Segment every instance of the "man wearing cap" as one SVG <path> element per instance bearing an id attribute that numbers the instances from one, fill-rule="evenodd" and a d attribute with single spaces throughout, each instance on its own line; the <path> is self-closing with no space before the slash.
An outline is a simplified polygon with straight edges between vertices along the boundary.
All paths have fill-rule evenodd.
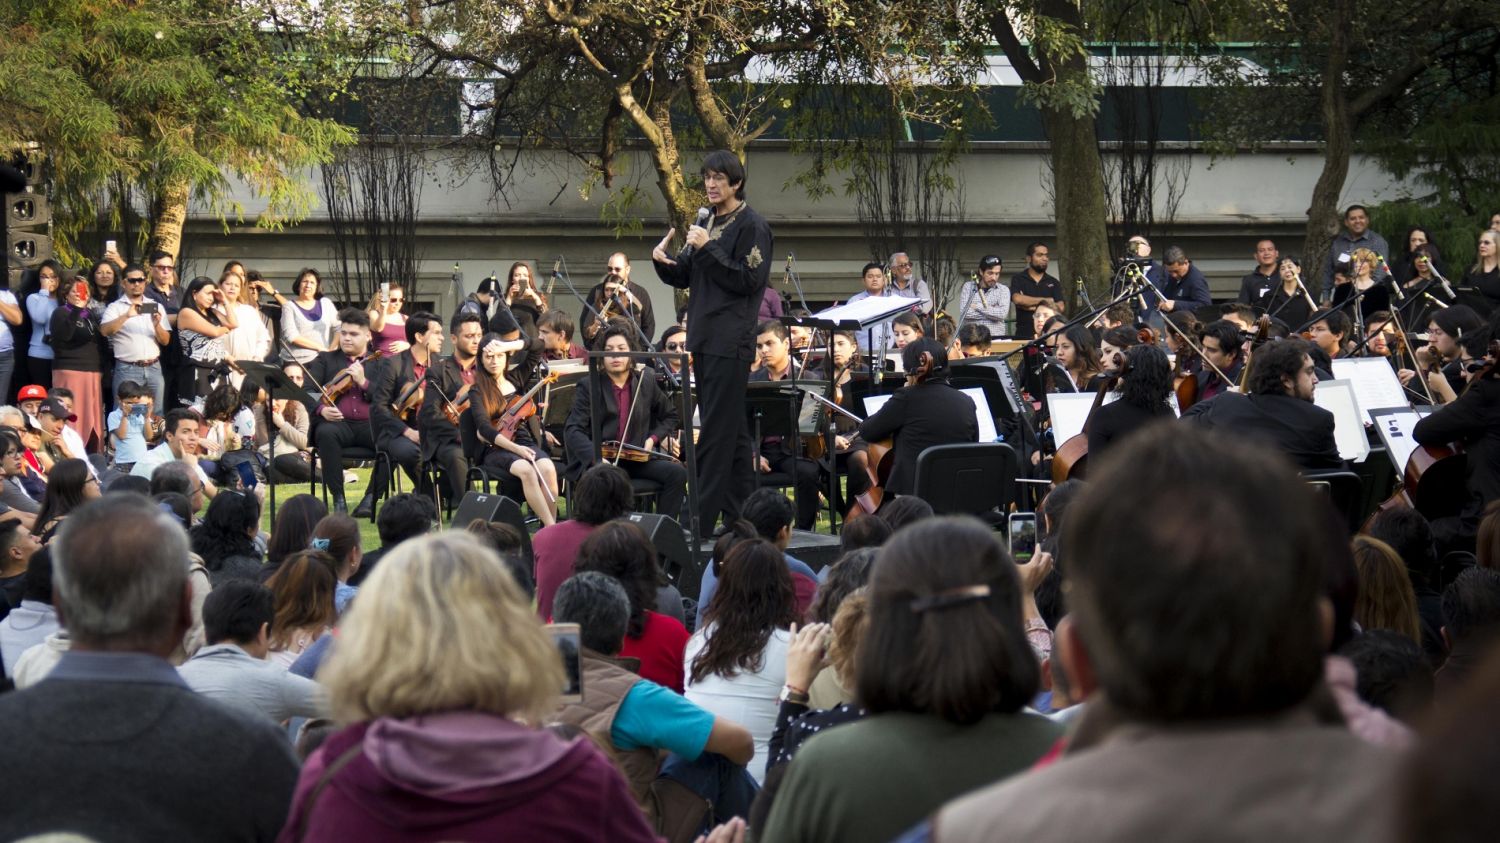
<path id="1" fill-rule="evenodd" d="M 26 385 L 20 390 L 18 396 L 18 406 L 27 416 L 30 421 L 35 422 L 41 404 L 48 396 L 46 389 L 39 385 Z"/>
<path id="2" fill-rule="evenodd" d="M 164 376 L 160 361 L 163 347 L 170 343 L 172 336 L 166 309 L 154 301 L 148 301 L 145 294 L 146 271 L 137 264 L 125 268 L 122 284 L 123 295 L 106 308 L 100 318 L 100 334 L 110 340 L 115 362 L 112 390 L 116 395 L 121 384 L 128 380 L 142 384 L 151 390 L 157 408 L 166 408 Z"/>
<path id="3" fill-rule="evenodd" d="M 986 325 L 993 337 L 1008 336 L 1006 321 L 1010 308 L 1010 290 L 999 282 L 1003 266 L 1000 256 L 991 254 L 983 257 L 979 263 L 976 279 L 965 283 L 960 292 L 959 326 L 971 323 Z"/>
<path id="4" fill-rule="evenodd" d="M 53 397 L 42 401 L 37 411 L 37 422 L 43 433 L 43 445 L 54 463 L 59 460 L 73 458 L 86 459 L 86 454 L 81 450 L 73 453 L 66 440 L 63 433 L 68 421 L 76 421 L 76 415 L 72 414 L 59 398 Z"/>

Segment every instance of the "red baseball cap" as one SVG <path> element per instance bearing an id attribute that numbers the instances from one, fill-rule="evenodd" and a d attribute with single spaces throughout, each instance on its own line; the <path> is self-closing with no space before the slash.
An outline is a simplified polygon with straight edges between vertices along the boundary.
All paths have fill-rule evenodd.
<path id="1" fill-rule="evenodd" d="M 18 401 L 33 400 L 47 399 L 47 390 L 43 387 L 39 385 L 28 385 L 21 388 L 18 395 Z"/>

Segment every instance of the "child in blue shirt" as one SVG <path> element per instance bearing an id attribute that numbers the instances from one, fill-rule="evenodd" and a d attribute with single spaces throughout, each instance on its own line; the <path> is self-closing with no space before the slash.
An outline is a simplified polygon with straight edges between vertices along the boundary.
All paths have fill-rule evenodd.
<path id="1" fill-rule="evenodd" d="M 114 451 L 114 464 L 120 471 L 129 472 L 135 463 L 145 455 L 155 437 L 154 425 L 150 423 L 151 406 L 153 402 L 153 393 L 143 385 L 134 381 L 126 380 L 121 383 L 117 395 L 117 407 L 108 415 L 107 424 L 110 434 L 110 441 Z"/>

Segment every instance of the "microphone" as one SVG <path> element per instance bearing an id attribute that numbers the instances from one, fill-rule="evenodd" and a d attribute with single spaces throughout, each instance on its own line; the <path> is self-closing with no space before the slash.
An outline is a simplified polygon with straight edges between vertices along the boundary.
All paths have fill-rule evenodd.
<path id="1" fill-rule="evenodd" d="M 560 277 L 561 258 L 554 261 L 554 266 L 551 275 L 551 277 L 555 279 Z"/>
<path id="2" fill-rule="evenodd" d="M 1426 260 L 1433 275 L 1440 284 L 1443 290 L 1449 299 L 1456 299 L 1456 294 L 1445 277 L 1438 271 L 1430 256 L 1419 256 L 1419 259 Z"/>
<path id="3" fill-rule="evenodd" d="M 1377 266 L 1383 266 L 1387 268 L 1386 279 L 1396 294 L 1398 301 L 1403 301 L 1406 297 L 1404 293 L 1401 289 L 1401 285 L 1397 282 L 1384 257 L 1376 254 Z"/>
<path id="4" fill-rule="evenodd" d="M 699 207 L 694 225 L 698 227 L 704 227 L 709 220 L 711 215 L 711 210 L 707 207 Z M 678 263 L 687 262 L 695 251 L 695 247 L 688 245 L 683 248 L 679 253 L 677 259 Z"/>

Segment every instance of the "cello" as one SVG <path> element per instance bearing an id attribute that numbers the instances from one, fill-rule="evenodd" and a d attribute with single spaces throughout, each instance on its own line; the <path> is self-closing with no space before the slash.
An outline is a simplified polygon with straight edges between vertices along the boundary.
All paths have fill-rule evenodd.
<path id="1" fill-rule="evenodd" d="M 1062 443 L 1052 457 L 1051 472 L 1054 484 L 1059 484 L 1073 477 L 1083 478 L 1085 472 L 1088 449 L 1087 435 L 1088 423 L 1086 418 L 1083 430 Z M 1117 388 L 1123 374 L 1124 356 L 1117 352 L 1113 360 L 1115 373 L 1101 383 L 1089 413 L 1089 418 L 1102 406 L 1105 395 Z M 1137 336 L 1141 345 L 1154 345 L 1157 337 L 1150 327 L 1140 327 Z"/>
<path id="2" fill-rule="evenodd" d="M 857 496 L 845 516 L 845 522 L 867 515 L 873 515 L 882 505 L 884 497 L 884 487 L 894 467 L 894 437 L 867 443 L 866 462 L 865 469 L 872 485 L 863 493 Z M 906 375 L 907 386 L 913 386 L 926 382 L 931 376 L 936 365 L 931 353 L 923 352 L 917 367 Z"/>

